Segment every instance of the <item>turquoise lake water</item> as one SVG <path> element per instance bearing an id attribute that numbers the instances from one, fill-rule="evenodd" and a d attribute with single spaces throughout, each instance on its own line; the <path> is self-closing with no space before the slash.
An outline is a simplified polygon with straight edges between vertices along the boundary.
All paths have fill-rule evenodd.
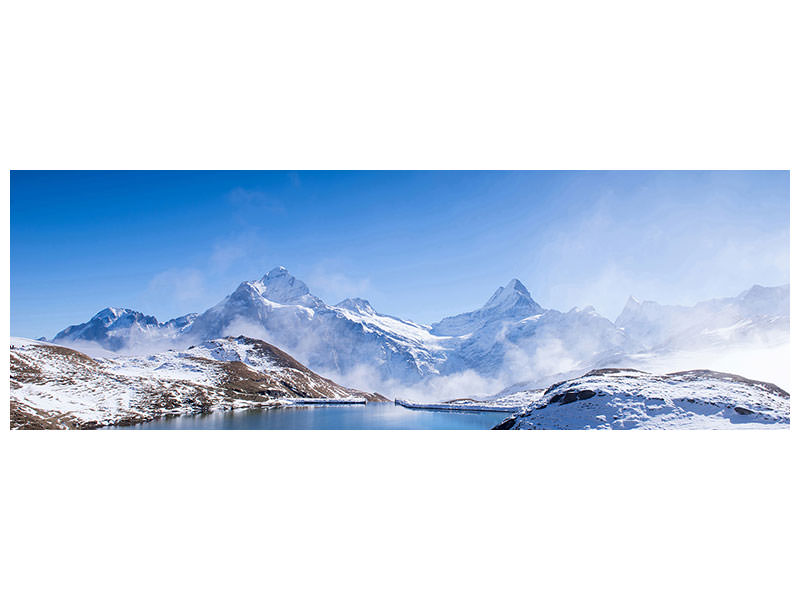
<path id="1" fill-rule="evenodd" d="M 310 429 L 333 430 L 395 429 L 404 430 L 488 430 L 505 418 L 507 413 L 484 412 L 410 410 L 391 403 L 369 403 L 365 405 L 312 405 L 283 408 L 224 411 L 159 419 L 138 425 L 117 429 L 228 429 L 251 430 L 265 429 L 288 430 L 306 430 Z"/>

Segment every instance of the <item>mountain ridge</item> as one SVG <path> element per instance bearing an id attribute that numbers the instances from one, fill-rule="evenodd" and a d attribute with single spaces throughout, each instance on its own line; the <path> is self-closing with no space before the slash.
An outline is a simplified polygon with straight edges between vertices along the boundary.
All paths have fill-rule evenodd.
<path id="1" fill-rule="evenodd" d="M 454 376 L 467 371 L 509 383 L 532 378 L 543 378 L 600 364 L 605 357 L 661 348 L 671 349 L 747 341 L 788 333 L 788 285 L 775 287 L 753 286 L 734 297 L 699 302 L 693 307 L 668 306 L 631 297 L 614 323 L 589 306 L 564 312 L 541 307 L 517 278 L 498 288 L 480 308 L 443 319 L 428 326 L 377 312 L 365 298 L 348 298 L 332 306 L 311 293 L 307 285 L 281 266 L 269 271 L 259 279 L 243 282 L 229 295 L 201 314 L 191 313 L 163 323 L 131 309 L 105 308 L 88 322 L 63 329 L 53 340 L 59 343 L 93 342 L 108 350 L 121 351 L 129 344 L 157 340 L 172 347 L 183 347 L 226 336 L 248 335 L 282 347 L 317 371 L 353 381 L 367 373 L 375 379 L 409 386 L 437 376 Z"/>

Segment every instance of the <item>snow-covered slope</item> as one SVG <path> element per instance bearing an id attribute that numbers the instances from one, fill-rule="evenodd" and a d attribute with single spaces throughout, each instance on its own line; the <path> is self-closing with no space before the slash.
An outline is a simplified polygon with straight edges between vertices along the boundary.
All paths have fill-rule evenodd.
<path id="1" fill-rule="evenodd" d="M 659 375 L 628 369 L 603 369 L 592 371 L 581 377 L 553 385 L 521 411 L 499 424 L 496 429 L 687 429 L 788 428 L 790 416 L 790 398 L 785 391 L 772 384 L 747 379 L 735 375 L 711 371 L 690 371 Z"/>
<path id="2" fill-rule="evenodd" d="M 383 397 L 344 387 L 316 374 L 282 351 L 260 340 L 241 337 L 212 340 L 183 351 L 171 351 L 145 356 L 128 356 L 97 360 L 72 349 L 53 344 L 20 338 L 11 338 L 11 423 L 13 428 L 92 428 L 114 424 L 128 424 L 163 416 L 243 407 L 289 405 L 301 399 L 324 399 L 328 401 L 383 401 Z"/>

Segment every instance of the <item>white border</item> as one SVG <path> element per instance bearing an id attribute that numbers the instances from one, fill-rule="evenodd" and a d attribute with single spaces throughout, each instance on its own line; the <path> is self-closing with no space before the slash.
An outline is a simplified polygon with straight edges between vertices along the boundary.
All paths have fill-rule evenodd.
<path id="1" fill-rule="evenodd" d="M 797 168 L 797 12 L 792 2 L 731 3 L 696 1 L 667 3 L 363 2 L 248 3 L 139 2 L 135 6 L 100 2 L 9 2 L 3 8 L 3 170 L 33 168 L 335 169 L 339 168 L 788 169 Z M 457 432 L 2 432 L 3 585 L 9 598 L 267 597 L 373 597 L 796 598 L 798 433 L 790 432 L 521 433 Z"/>

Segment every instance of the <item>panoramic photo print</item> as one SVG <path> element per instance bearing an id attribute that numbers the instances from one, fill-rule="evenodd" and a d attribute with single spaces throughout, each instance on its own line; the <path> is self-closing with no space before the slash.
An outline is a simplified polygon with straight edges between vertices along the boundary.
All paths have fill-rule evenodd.
<path id="1" fill-rule="evenodd" d="M 631 429 L 780 429 L 790 427 L 789 280 L 789 173 L 785 171 L 327 171 L 12 171 L 10 222 L 11 281 L 10 422 L 11 429 L 461 429 L 490 430 Z"/>

